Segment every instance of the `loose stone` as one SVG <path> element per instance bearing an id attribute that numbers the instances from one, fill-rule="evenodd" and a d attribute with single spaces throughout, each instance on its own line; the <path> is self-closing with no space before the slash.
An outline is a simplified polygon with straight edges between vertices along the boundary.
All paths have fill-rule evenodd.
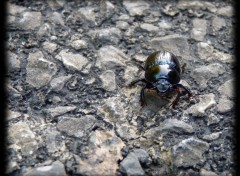
<path id="1" fill-rule="evenodd" d="M 217 77 L 225 72 L 225 69 L 221 64 L 217 63 L 212 63 L 212 64 L 201 66 L 199 66 L 196 68 L 191 72 L 191 76 L 192 76 L 199 86 L 201 88 L 205 88 L 209 85 L 207 85 L 209 79 L 210 80 L 212 78 Z"/>
<path id="2" fill-rule="evenodd" d="M 27 8 L 22 6 L 17 6 L 19 5 L 12 4 L 8 2 L 6 3 L 7 11 L 5 11 L 9 14 L 14 16 L 23 12 L 26 10 L 27 10 Z"/>
<path id="3" fill-rule="evenodd" d="M 125 66 L 126 61 L 127 61 L 131 58 L 129 57 L 128 57 L 119 49 L 112 46 L 104 46 L 98 50 L 98 57 L 96 62 L 96 66 L 102 69 L 107 69 L 114 68 L 116 66 Z"/>
<path id="4" fill-rule="evenodd" d="M 144 15 L 145 11 L 147 11 L 148 10 L 150 6 L 147 1 L 143 1 L 143 0 L 136 1 L 124 0 L 123 3 L 124 6 L 127 10 L 131 16 L 139 16 Z"/>
<path id="5" fill-rule="evenodd" d="M 208 135 L 203 136 L 202 139 L 203 139 L 209 142 L 212 141 L 216 140 L 217 139 L 221 136 L 222 132 L 214 132 L 216 133 L 212 133 Z"/>
<path id="6" fill-rule="evenodd" d="M 21 113 L 9 110 L 7 110 L 7 115 L 6 113 L 7 120 L 10 120 L 15 119 L 21 117 Z"/>
<path id="7" fill-rule="evenodd" d="M 100 75 L 100 78 L 103 84 L 103 88 L 108 91 L 114 91 L 118 88 L 117 87 L 115 79 L 115 73 L 113 71 L 109 70 L 108 70 L 104 72 Z"/>
<path id="8" fill-rule="evenodd" d="M 132 151 L 131 153 L 129 153 L 125 159 L 120 163 L 120 172 L 124 173 L 122 174 L 131 175 L 137 175 L 141 176 L 145 175 L 145 173 L 141 166 L 137 157 Z"/>
<path id="9" fill-rule="evenodd" d="M 28 124 L 24 122 L 20 122 L 13 125 L 8 128 L 8 139 L 9 143 L 14 144 L 15 144 L 19 147 L 20 147 L 22 155 L 25 156 L 32 156 L 33 158 L 33 153 L 36 152 L 36 151 L 38 147 L 38 143 L 37 143 L 35 134 L 30 129 Z M 18 149 L 14 147 L 16 150 Z"/>
<path id="10" fill-rule="evenodd" d="M 234 13 L 234 10 L 232 6 L 227 6 L 219 8 L 218 9 L 216 13 L 219 15 L 228 17 L 232 17 Z"/>
<path id="11" fill-rule="evenodd" d="M 20 69 L 20 65 L 21 63 L 17 55 L 16 54 L 9 51 L 7 53 L 7 60 L 6 60 L 7 62 L 9 71 L 19 70 Z"/>
<path id="12" fill-rule="evenodd" d="M 235 83 L 234 79 L 231 79 L 227 81 L 218 88 L 218 91 L 221 97 L 226 97 L 231 98 L 235 97 L 234 84 Z"/>
<path id="13" fill-rule="evenodd" d="M 62 76 L 52 79 L 52 82 L 51 80 L 50 85 L 53 91 L 58 92 L 63 89 L 64 86 L 66 82 L 70 79 L 71 79 L 72 75 L 67 75 L 69 76 Z"/>
<path id="14" fill-rule="evenodd" d="M 121 30 L 117 29 L 119 28 L 112 27 L 110 28 L 106 28 L 95 30 L 90 30 L 88 33 L 88 34 L 91 38 L 94 41 L 105 42 L 117 44 L 121 38 L 122 35 Z"/>
<path id="15" fill-rule="evenodd" d="M 224 19 L 219 17 L 215 17 L 212 19 L 212 23 L 213 29 L 214 31 L 218 31 L 222 29 L 222 28 L 226 26 L 226 23 Z"/>
<path id="16" fill-rule="evenodd" d="M 202 19 L 194 19 L 193 22 L 193 28 L 191 32 L 191 37 L 197 41 L 203 41 L 205 36 L 207 32 L 207 21 Z"/>
<path id="17" fill-rule="evenodd" d="M 57 44 L 49 42 L 44 42 L 43 44 L 43 48 L 50 53 L 54 53 L 52 52 L 56 51 L 57 47 Z"/>
<path id="18" fill-rule="evenodd" d="M 42 17 L 41 12 L 23 12 L 22 17 L 19 21 L 18 23 L 21 28 L 25 30 L 33 30 L 40 26 L 42 21 Z"/>
<path id="19" fill-rule="evenodd" d="M 145 23 L 144 23 L 140 25 L 140 28 L 143 30 L 150 32 L 156 32 L 160 29 L 158 27 L 151 24 Z"/>
<path id="20" fill-rule="evenodd" d="M 192 106 L 188 109 L 187 109 L 185 113 L 190 114 L 192 114 L 194 116 L 199 116 L 201 117 L 206 115 L 206 110 L 210 108 L 216 104 L 215 97 L 216 96 L 212 93 L 208 94 L 202 95 L 199 96 L 200 100 L 200 102 Z"/>
<path id="21" fill-rule="evenodd" d="M 208 117 L 208 118 L 207 122 L 208 120 L 207 125 L 210 126 L 208 125 L 216 124 L 220 122 L 220 119 L 215 115 L 211 113 Z"/>
<path id="22" fill-rule="evenodd" d="M 79 166 L 78 168 L 77 166 L 77 173 L 81 174 L 82 175 L 117 175 L 117 170 L 119 166 L 118 162 L 122 159 L 121 150 L 125 145 L 121 139 L 115 135 L 113 131 L 100 131 L 98 130 L 93 132 L 90 136 L 89 140 L 87 153 L 85 158 L 78 158 Z"/>
<path id="23" fill-rule="evenodd" d="M 80 118 L 68 117 L 63 117 L 59 122 L 58 121 L 57 128 L 59 131 L 67 133 L 69 136 L 73 136 L 81 138 L 81 137 L 85 136 L 88 131 L 96 123 L 96 119 L 93 117 L 95 116 L 87 115 Z"/>
<path id="24" fill-rule="evenodd" d="M 47 109 L 47 113 L 53 118 L 57 116 L 62 115 L 68 112 L 75 110 L 77 107 L 75 106 L 57 106 L 59 107 L 49 108 Z"/>
<path id="25" fill-rule="evenodd" d="M 54 176 L 67 176 L 63 163 L 59 162 L 61 161 L 56 161 L 51 164 L 52 165 L 46 166 L 42 166 L 34 168 L 29 170 L 25 173 L 24 172 L 24 176 L 36 176 L 34 175 L 43 176 L 49 175 Z"/>
<path id="26" fill-rule="evenodd" d="M 84 66 L 88 63 L 88 59 L 83 56 L 80 54 L 75 54 L 71 52 L 70 52 L 67 50 L 62 50 L 56 57 L 56 59 L 61 60 L 59 61 L 63 62 L 64 66 L 69 69 L 72 70 L 77 71 L 81 71 L 83 67 Z"/>
<path id="27" fill-rule="evenodd" d="M 200 176 L 220 176 L 214 172 L 205 170 L 206 169 L 200 169 Z"/>
<path id="28" fill-rule="evenodd" d="M 156 51 L 161 50 L 165 50 L 169 51 L 173 53 L 177 56 L 180 56 L 186 60 L 192 60 L 192 59 L 189 52 L 189 45 L 186 37 L 182 36 L 178 34 L 172 34 L 174 35 L 169 35 L 162 37 L 153 38 L 150 42 L 149 45 L 150 43 L 151 48 L 155 49 Z"/>
<path id="29" fill-rule="evenodd" d="M 173 132 L 171 133 L 184 134 L 189 134 L 193 133 L 193 127 L 190 125 L 182 121 L 175 119 L 167 119 L 158 127 L 152 128 L 149 130 L 145 132 L 144 136 L 153 138 L 157 138 L 163 134 L 164 132 L 168 133 Z"/>
<path id="30" fill-rule="evenodd" d="M 75 48 L 77 50 L 85 48 L 87 48 L 88 44 L 86 41 L 82 40 L 75 40 L 70 42 L 71 47 Z"/>
<path id="31" fill-rule="evenodd" d="M 220 98 L 218 103 L 217 106 L 217 111 L 221 113 L 225 113 L 230 111 L 234 107 L 234 103 L 231 101 L 225 98 Z"/>
<path id="32" fill-rule="evenodd" d="M 202 165 L 206 159 L 203 155 L 209 148 L 209 144 L 203 141 L 193 138 L 189 138 L 182 141 L 178 144 L 174 146 L 172 151 L 173 163 L 176 167 L 195 167 L 198 165 Z"/>
<path id="33" fill-rule="evenodd" d="M 47 85 L 52 78 L 52 77 L 57 71 L 57 69 L 56 64 L 55 64 L 52 62 L 45 59 L 41 51 L 38 51 L 34 53 L 30 53 L 27 60 L 28 60 L 27 69 L 26 67 L 27 73 L 27 75 L 26 82 L 30 84 L 34 87 L 39 88 L 44 86 Z"/>

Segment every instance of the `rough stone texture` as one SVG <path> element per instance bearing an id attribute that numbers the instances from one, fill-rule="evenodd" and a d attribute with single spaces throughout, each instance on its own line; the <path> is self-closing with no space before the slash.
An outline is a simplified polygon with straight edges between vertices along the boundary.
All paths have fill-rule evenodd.
<path id="1" fill-rule="evenodd" d="M 47 147 L 49 153 L 53 153 L 53 154 L 58 152 L 59 151 L 65 151 L 66 149 L 64 142 L 59 142 L 58 140 L 61 135 L 60 132 L 56 131 L 56 129 L 52 130 L 54 129 L 51 129 L 48 135 L 47 135 L 45 140 Z"/>
<path id="2" fill-rule="evenodd" d="M 80 49 L 87 48 L 88 44 L 86 41 L 82 40 L 74 40 L 76 41 L 71 41 L 70 45 L 72 45 L 70 46 L 78 50 Z"/>
<path id="3" fill-rule="evenodd" d="M 82 8 L 79 8 L 78 12 L 76 14 L 78 20 L 82 20 L 83 19 L 90 22 L 94 24 L 95 23 L 95 19 L 96 15 L 95 16 L 94 8 L 89 7 L 85 8 L 86 7 Z"/>
<path id="4" fill-rule="evenodd" d="M 219 8 L 218 9 L 216 12 L 218 15 L 230 17 L 233 16 L 234 12 L 234 10 L 232 6 L 227 6 Z"/>
<path id="5" fill-rule="evenodd" d="M 103 84 L 103 88 L 108 91 L 115 91 L 117 87 L 115 79 L 115 73 L 113 71 L 109 70 L 108 70 L 104 72 L 100 75 L 100 78 Z"/>
<path id="6" fill-rule="evenodd" d="M 17 118 L 21 117 L 21 113 L 9 110 L 7 110 L 6 116 L 8 120 L 16 119 Z"/>
<path id="7" fill-rule="evenodd" d="M 206 29 L 207 31 L 207 21 L 202 19 L 194 19 L 193 22 L 193 28 L 191 32 L 191 37 L 197 41 L 203 41 L 205 36 L 207 32 Z"/>
<path id="8" fill-rule="evenodd" d="M 7 59 L 8 67 L 9 71 L 12 71 L 20 69 L 20 65 L 21 63 L 18 57 L 15 53 L 9 52 L 7 52 Z"/>
<path id="9" fill-rule="evenodd" d="M 7 7 L 7 13 L 11 15 L 15 15 L 19 14 L 23 12 L 28 8 L 21 6 L 19 6 L 8 2 L 6 3 Z"/>
<path id="10" fill-rule="evenodd" d="M 29 55 L 27 61 L 28 59 L 27 69 L 26 67 L 27 73 L 26 82 L 37 88 L 47 85 L 52 78 L 52 77 L 57 71 L 57 69 L 56 64 L 45 59 L 41 51 L 36 51 L 38 52 L 30 53 Z"/>
<path id="11" fill-rule="evenodd" d="M 149 5 L 147 1 L 143 1 L 143 0 L 136 1 L 124 0 L 123 3 L 124 6 L 128 11 L 131 16 L 144 15 L 144 12 L 148 10 L 149 9 Z"/>
<path id="12" fill-rule="evenodd" d="M 222 75 L 225 71 L 224 67 L 221 64 L 217 63 L 212 63 L 212 64 L 201 66 L 199 66 L 193 70 L 192 69 L 191 76 L 194 78 L 198 85 L 202 88 L 206 88 L 208 85 L 207 86 L 208 81 L 212 78 L 217 77 L 220 75 Z"/>
<path id="13" fill-rule="evenodd" d="M 133 127 L 133 126 L 118 124 L 117 122 L 116 127 L 116 131 L 119 136 L 123 139 L 126 140 L 130 140 L 138 138 L 137 132 L 136 131 L 136 127 Z"/>
<path id="14" fill-rule="evenodd" d="M 174 16 L 178 14 L 179 12 L 176 8 L 176 7 L 171 4 L 167 4 L 163 9 L 163 13 L 170 16 Z"/>
<path id="15" fill-rule="evenodd" d="M 171 1 L 126 0 L 120 1 L 109 0 L 95 1 L 84 0 L 80 1 L 53 0 L 39 1 L 24 1 L 8 0 L 7 5 L 6 38 L 7 72 L 4 77 L 7 81 L 5 85 L 6 91 L 7 117 L 5 126 L 10 130 L 6 147 L 8 175 L 23 175 L 27 173 L 42 175 L 51 175 L 54 160 L 61 162 L 57 168 L 61 175 L 135 175 L 176 175 L 180 176 L 193 175 L 234 175 L 236 164 L 233 157 L 233 152 L 236 147 L 234 136 L 235 121 L 233 104 L 235 100 L 234 89 L 235 76 L 233 72 L 236 67 L 234 54 L 236 49 L 234 31 L 236 23 L 236 17 L 234 13 L 234 4 L 230 1 L 191 1 L 187 0 Z M 180 83 L 192 92 L 192 97 L 188 100 L 187 95 L 181 96 L 175 109 L 170 106 L 177 94 L 176 90 L 163 96 L 158 94 L 155 90 L 145 90 L 145 97 L 147 105 L 141 107 L 140 94 L 145 82 L 139 82 L 131 87 L 127 86 L 133 81 L 144 77 L 144 70 L 140 68 L 151 53 L 159 50 L 167 50 L 176 55 L 180 62 L 181 66 L 186 63 L 185 71 L 181 76 Z"/>
<path id="16" fill-rule="evenodd" d="M 26 156 L 33 157 L 34 153 L 37 149 L 38 147 L 38 143 L 37 143 L 35 134 L 32 132 L 27 123 L 23 122 L 22 122 L 15 124 L 8 129 L 8 142 L 11 144 L 16 144 L 9 147 L 12 148 L 15 150 L 21 149 L 20 150 L 22 154 L 22 155 Z"/>
<path id="17" fill-rule="evenodd" d="M 50 53 L 54 53 L 52 52 L 56 51 L 57 47 L 57 44 L 49 42 L 44 42 L 43 44 L 43 48 Z"/>
<path id="18" fill-rule="evenodd" d="M 68 135 L 71 136 L 79 137 L 83 137 L 92 126 L 96 123 L 96 119 L 92 116 L 91 115 L 87 115 L 80 118 L 68 117 L 64 117 L 58 122 L 57 127 L 59 131 L 64 132 Z"/>
<path id="19" fill-rule="evenodd" d="M 22 14 L 22 18 L 18 21 L 19 25 L 22 29 L 27 30 L 32 29 L 32 30 L 40 26 L 42 21 L 42 17 L 41 12 L 25 12 Z"/>
<path id="20" fill-rule="evenodd" d="M 99 40 L 103 42 L 111 42 L 115 44 L 118 43 L 121 37 L 121 32 L 118 28 L 112 27 L 111 28 L 107 28 L 98 30 L 90 30 L 88 34 L 92 39 L 92 40 L 96 41 L 100 41 Z"/>
<path id="21" fill-rule="evenodd" d="M 178 34 L 172 34 L 174 35 L 169 35 L 167 36 L 154 38 L 151 40 L 150 41 L 150 45 L 153 49 L 158 50 L 165 50 L 169 51 L 173 53 L 177 56 L 180 56 L 185 59 L 188 60 L 192 59 L 189 52 L 189 45 L 186 37 L 183 36 Z"/>
<path id="22" fill-rule="evenodd" d="M 218 117 L 211 113 L 208 117 L 207 121 L 208 119 L 207 125 L 218 124 L 216 123 L 220 122 L 220 119 Z"/>
<path id="23" fill-rule="evenodd" d="M 168 119 L 166 120 L 165 120 L 161 126 L 162 126 L 161 130 L 164 131 L 170 131 L 178 133 L 193 133 L 193 129 L 192 126 L 185 123 L 176 119 Z"/>
<path id="24" fill-rule="evenodd" d="M 152 128 L 148 131 L 146 131 L 145 136 L 148 137 L 156 138 L 160 136 L 161 134 L 165 132 L 165 133 L 169 133 L 171 132 L 179 134 L 186 134 L 193 133 L 193 127 L 190 125 L 182 121 L 180 121 L 176 119 L 167 119 L 161 123 L 159 127 Z"/>
<path id="25" fill-rule="evenodd" d="M 67 68 L 71 70 L 80 71 L 82 70 L 83 66 L 84 66 L 88 63 L 88 59 L 83 56 L 79 54 L 75 54 L 70 52 L 67 50 L 62 50 L 56 57 L 56 59 L 60 60 L 64 65 Z"/>
<path id="26" fill-rule="evenodd" d="M 105 115 L 106 121 L 116 122 L 118 123 L 125 122 L 126 120 L 126 114 L 124 110 L 124 106 L 121 102 L 119 98 L 120 97 L 111 97 L 113 98 L 108 98 L 103 104 L 102 109 L 100 109 Z"/>
<path id="27" fill-rule="evenodd" d="M 209 148 L 209 144 L 203 141 L 197 139 L 191 138 L 190 138 L 182 141 L 178 144 L 174 146 L 172 152 L 173 162 L 176 167 L 195 167 L 198 165 L 199 165 L 203 164 L 206 159 L 203 155 Z"/>
<path id="28" fill-rule="evenodd" d="M 107 68 L 105 69 L 113 68 L 115 66 L 124 66 L 126 61 L 128 61 L 130 58 L 127 57 L 122 51 L 115 47 L 111 46 L 106 46 L 101 48 L 100 48 L 98 52 L 98 57 L 96 62 L 96 66 L 100 68 Z"/>
<path id="29" fill-rule="evenodd" d="M 24 172 L 24 176 L 36 176 L 34 175 L 43 176 L 47 175 L 56 176 L 67 176 L 63 163 L 60 162 L 60 161 L 56 161 L 52 163 L 53 164 L 47 166 L 43 166 L 37 167 L 33 169 L 31 169 L 25 173 Z"/>
<path id="30" fill-rule="evenodd" d="M 79 165 L 78 172 L 79 174 L 88 175 L 116 175 L 117 173 L 117 169 L 119 168 L 118 163 L 118 161 L 122 159 L 121 152 L 121 150 L 125 145 L 122 140 L 115 135 L 112 131 L 104 132 L 106 131 L 96 131 L 91 134 L 89 141 L 89 145 L 88 146 L 89 148 L 87 157 L 84 159 L 79 159 Z"/>
<path id="31" fill-rule="evenodd" d="M 212 93 L 208 94 L 207 94 L 199 96 L 200 100 L 200 102 L 190 107 L 190 108 L 186 110 L 186 113 L 191 114 L 194 116 L 205 116 L 206 114 L 206 110 L 210 108 L 216 104 L 215 97 L 216 96 Z"/>
<path id="32" fill-rule="evenodd" d="M 213 30 L 216 31 L 220 30 L 227 25 L 226 24 L 226 23 L 224 19 L 219 17 L 214 17 L 212 20 L 212 22 Z"/>
<path id="33" fill-rule="evenodd" d="M 216 12 L 217 10 L 217 9 L 211 2 L 199 1 L 192 1 L 190 2 L 186 0 L 182 0 L 178 2 L 177 7 L 184 10 L 184 9 L 188 9 L 190 8 L 195 10 L 200 9 L 206 9 L 210 11 L 211 12 Z"/>
<path id="34" fill-rule="evenodd" d="M 56 12 L 52 12 L 54 13 L 50 14 L 49 20 L 50 22 L 55 24 L 59 24 L 63 26 L 64 26 L 64 22 L 62 17 L 60 13 Z"/>
<path id="35" fill-rule="evenodd" d="M 148 166 L 150 164 L 151 164 L 152 161 L 147 151 L 146 151 L 142 149 L 135 149 L 133 152 L 137 157 L 141 165 Z"/>
<path id="36" fill-rule="evenodd" d="M 16 163 L 18 162 L 14 162 L 10 161 L 6 167 L 6 174 L 10 174 L 12 172 L 20 168 L 18 164 Z"/>
<path id="37" fill-rule="evenodd" d="M 217 139 L 221 136 L 222 132 L 214 132 L 216 133 L 212 133 L 208 135 L 203 136 L 202 139 L 206 140 L 207 141 L 212 141 Z"/>
<path id="38" fill-rule="evenodd" d="M 129 66 L 125 69 L 124 78 L 126 82 L 126 85 L 130 84 L 133 80 L 134 81 L 138 76 L 139 78 L 139 74 L 135 71 L 139 69 L 138 67 L 134 66 Z M 145 60 L 147 58 L 141 57 Z"/>
<path id="39" fill-rule="evenodd" d="M 225 113 L 230 111 L 234 106 L 234 103 L 233 102 L 229 100 L 224 98 L 220 98 L 218 103 L 217 106 L 217 111 L 221 113 Z"/>
<path id="40" fill-rule="evenodd" d="M 200 41 L 197 45 L 198 49 L 198 53 L 201 59 L 208 60 L 206 61 L 218 60 L 225 63 L 233 63 L 235 59 L 234 59 L 233 55 L 232 55 L 218 51 L 219 50 L 213 49 L 215 48 L 207 43 L 201 42 Z"/>
<path id="41" fill-rule="evenodd" d="M 52 82 L 51 80 L 50 85 L 53 91 L 57 92 L 63 89 L 63 88 L 65 84 L 72 76 L 73 75 L 69 75 L 67 76 L 62 76 L 52 79 Z"/>
<path id="42" fill-rule="evenodd" d="M 214 172 L 203 169 L 201 169 L 200 172 L 200 176 L 218 176 L 218 174 L 214 173 Z"/>
<path id="43" fill-rule="evenodd" d="M 120 163 L 120 171 L 125 174 L 131 176 L 135 176 L 139 175 L 140 176 L 145 175 L 145 173 L 140 164 L 137 156 L 133 153 L 129 153 L 127 157 Z"/>
<path id="44" fill-rule="evenodd" d="M 76 109 L 76 106 L 57 106 L 59 107 L 49 108 L 47 109 L 47 113 L 53 118 L 57 116 L 62 115 L 70 111 L 72 111 Z"/>
<path id="45" fill-rule="evenodd" d="M 235 97 L 234 84 L 235 84 L 234 79 L 231 79 L 227 81 L 218 88 L 218 92 L 219 92 L 221 97 L 227 97 L 231 98 Z"/>
<path id="46" fill-rule="evenodd" d="M 145 23 L 144 23 L 140 25 L 140 28 L 143 30 L 150 32 L 156 32 L 160 29 L 158 27 L 151 24 Z"/>
<path id="47" fill-rule="evenodd" d="M 127 30 L 129 28 L 129 24 L 127 22 L 123 21 L 117 21 L 116 23 L 116 27 L 123 30 Z"/>

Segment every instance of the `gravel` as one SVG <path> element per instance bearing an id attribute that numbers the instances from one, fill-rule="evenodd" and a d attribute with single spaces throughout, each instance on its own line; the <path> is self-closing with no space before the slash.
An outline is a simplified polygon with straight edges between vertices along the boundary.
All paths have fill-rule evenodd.
<path id="1" fill-rule="evenodd" d="M 234 56 L 235 49 L 233 32 L 235 25 L 234 4 L 230 1 L 189 1 L 183 0 L 166 2 L 141 0 L 135 1 L 128 0 L 118 1 L 111 0 L 95 1 L 67 1 L 63 0 L 47 1 L 23 1 L 9 0 L 7 4 L 6 45 L 7 71 L 5 75 L 7 95 L 6 124 L 8 133 L 6 146 L 7 160 L 7 174 L 14 175 L 140 175 L 235 175 L 235 165 L 233 152 L 236 147 L 234 135 L 234 103 L 235 99 L 234 88 L 235 79 L 233 71 L 236 58 Z M 144 77 L 144 71 L 141 67 L 151 53 L 159 50 L 166 50 L 174 53 L 182 64 L 186 63 L 185 71 L 182 75 L 181 83 L 192 91 L 193 96 L 188 101 L 187 96 L 182 96 L 175 110 L 170 106 L 176 95 L 174 93 L 164 98 L 157 95 L 155 90 L 145 90 L 147 106 L 142 107 L 139 102 L 142 83 L 138 83 L 132 87 L 128 86 L 130 82 Z"/>

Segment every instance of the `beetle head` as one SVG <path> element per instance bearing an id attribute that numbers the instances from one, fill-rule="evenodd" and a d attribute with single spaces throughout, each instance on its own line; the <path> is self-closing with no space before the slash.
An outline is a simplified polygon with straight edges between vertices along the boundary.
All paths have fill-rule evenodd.
<path id="1" fill-rule="evenodd" d="M 154 86 L 156 89 L 158 93 L 164 93 L 168 91 L 171 86 L 171 85 L 168 80 L 164 79 L 161 79 L 157 81 Z"/>

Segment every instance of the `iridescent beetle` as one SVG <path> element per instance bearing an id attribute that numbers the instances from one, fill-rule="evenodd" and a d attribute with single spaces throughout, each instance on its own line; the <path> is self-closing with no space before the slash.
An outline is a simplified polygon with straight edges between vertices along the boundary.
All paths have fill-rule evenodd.
<path id="1" fill-rule="evenodd" d="M 176 57 L 175 55 L 170 52 L 166 51 L 158 51 L 153 53 L 146 59 L 145 65 L 143 69 L 145 70 L 145 78 L 143 79 L 139 79 L 134 81 L 129 85 L 130 87 L 137 83 L 141 81 L 146 83 L 142 89 L 141 88 L 141 92 L 140 99 L 142 107 L 145 103 L 146 105 L 144 90 L 147 89 L 151 89 L 156 90 L 159 95 L 162 96 L 166 95 L 168 93 L 173 92 L 177 92 L 177 95 L 175 100 L 173 101 L 172 106 L 174 109 L 177 104 L 181 96 L 185 95 L 187 93 L 189 99 L 192 95 L 190 91 L 190 90 L 185 87 L 181 84 L 179 83 L 181 78 L 181 73 L 182 75 L 185 64 L 181 68 L 179 61 Z M 180 89 L 184 90 L 184 94 L 181 93 Z"/>

